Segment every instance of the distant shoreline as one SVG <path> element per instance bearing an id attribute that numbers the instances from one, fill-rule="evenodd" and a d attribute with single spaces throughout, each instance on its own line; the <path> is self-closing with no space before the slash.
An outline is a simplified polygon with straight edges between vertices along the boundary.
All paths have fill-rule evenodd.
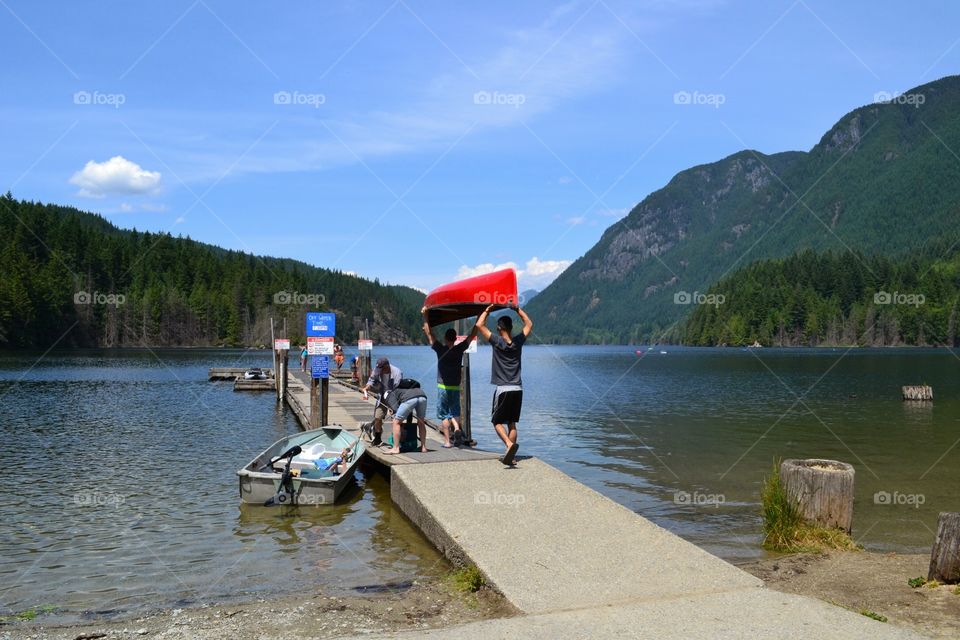
<path id="1" fill-rule="evenodd" d="M 784 346 L 715 346 L 668 344 L 632 344 L 610 343 L 606 344 L 586 343 L 551 343 L 530 341 L 527 347 L 619 347 L 636 350 L 642 348 L 646 350 L 676 348 L 687 350 L 773 351 L 778 350 L 862 350 L 949 350 L 957 348 L 944 345 L 898 345 L 876 346 L 850 345 L 824 345 L 808 346 L 804 345 Z M 160 349 L 167 351 L 244 351 L 271 352 L 269 346 L 225 346 L 221 345 L 197 346 L 172 346 L 150 345 L 146 346 L 98 346 L 68 347 L 53 349 L 49 353 L 58 353 L 92 351 L 109 351 L 148 352 Z M 11 354 L 37 352 L 42 348 L 18 347 L 0 347 L 0 354 Z M 428 346 L 420 341 L 407 343 L 392 343 L 375 345 L 374 349 L 386 347 L 407 347 Z M 356 350 L 355 346 L 347 344 L 346 348 Z"/>

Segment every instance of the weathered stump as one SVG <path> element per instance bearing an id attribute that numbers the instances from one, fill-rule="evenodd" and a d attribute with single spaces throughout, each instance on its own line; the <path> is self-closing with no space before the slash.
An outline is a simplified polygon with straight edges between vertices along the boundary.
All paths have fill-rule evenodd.
<path id="1" fill-rule="evenodd" d="M 937 534 L 932 550 L 928 576 L 928 580 L 952 584 L 960 582 L 960 513 L 955 512 L 951 513 L 943 512 L 939 514 Z"/>
<path id="2" fill-rule="evenodd" d="M 800 514 L 806 521 L 827 527 L 838 528 L 850 534 L 852 528 L 855 472 L 853 467 L 846 463 L 831 460 L 817 459 L 787 460 L 782 462 L 780 472 L 783 485 L 788 498 L 797 506 Z"/>
<path id="3" fill-rule="evenodd" d="M 932 387 L 925 385 L 902 386 L 902 398 L 906 401 L 933 401 L 933 394 Z"/>

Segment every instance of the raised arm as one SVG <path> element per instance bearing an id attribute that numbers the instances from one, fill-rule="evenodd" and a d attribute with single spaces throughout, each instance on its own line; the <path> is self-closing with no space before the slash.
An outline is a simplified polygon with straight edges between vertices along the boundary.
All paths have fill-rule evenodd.
<path id="1" fill-rule="evenodd" d="M 515 309 L 516 313 L 518 314 L 524 325 L 522 330 L 525 337 L 529 337 L 533 327 L 533 321 L 526 313 L 523 309 L 518 306 Z"/>
<path id="2" fill-rule="evenodd" d="M 423 317 L 423 323 L 422 328 L 428 342 L 428 344 L 433 345 L 436 340 L 428 323 L 427 310 L 426 306 L 421 308 L 421 313 Z"/>
<path id="3" fill-rule="evenodd" d="M 485 340 L 489 340 L 492 334 L 492 332 L 487 328 L 486 323 L 490 313 L 495 306 L 491 305 L 484 310 L 478 318 L 473 331 L 478 331 L 483 336 Z"/>

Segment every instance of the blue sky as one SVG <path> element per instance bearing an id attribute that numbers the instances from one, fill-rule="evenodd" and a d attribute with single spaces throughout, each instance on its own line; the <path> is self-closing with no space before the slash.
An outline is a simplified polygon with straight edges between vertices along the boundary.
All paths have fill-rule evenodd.
<path id="1" fill-rule="evenodd" d="M 277 3 L 176 0 L 161 2 L 39 2 L 0 0 L 0 41 L 4 60 L 0 128 L 0 187 L 20 198 L 67 204 L 102 213 L 120 226 L 163 231 L 254 253 L 288 257 L 424 289 L 494 266 L 513 262 L 521 271 L 521 286 L 541 288 L 598 240 L 603 231 L 679 171 L 749 147 L 766 153 L 810 148 L 839 117 L 882 93 L 894 94 L 960 69 L 960 5 L 950 2 L 827 2 L 820 0 L 725 2 L 711 0 L 445 3 L 415 0 Z"/>

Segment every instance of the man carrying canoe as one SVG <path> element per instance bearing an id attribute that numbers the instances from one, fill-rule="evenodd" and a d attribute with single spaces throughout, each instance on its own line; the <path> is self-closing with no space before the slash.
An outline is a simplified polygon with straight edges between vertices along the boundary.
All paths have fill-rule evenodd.
<path id="1" fill-rule="evenodd" d="M 436 339 L 427 320 L 427 307 L 422 307 L 423 321 L 423 331 L 438 359 L 437 370 L 438 396 L 437 417 L 441 422 L 445 443 L 444 448 L 452 448 L 450 425 L 454 426 L 453 441 L 459 447 L 463 441 L 463 434 L 459 422 L 460 414 L 460 389 L 462 373 L 462 356 L 471 344 L 479 329 L 475 326 L 470 334 L 463 342 L 456 344 L 457 332 L 451 328 L 446 331 L 443 343 Z"/>
<path id="2" fill-rule="evenodd" d="M 522 386 L 521 371 L 522 349 L 532 330 L 533 323 L 529 316 L 518 306 L 511 306 L 523 322 L 523 330 L 512 337 L 513 321 L 507 314 L 497 319 L 497 333 L 495 336 L 485 325 L 491 311 L 495 309 L 495 305 L 489 305 L 477 320 L 476 328 L 493 347 L 491 384 L 496 385 L 491 419 L 497 433 L 507 448 L 505 455 L 499 459 L 506 465 L 512 465 L 518 448 L 517 423 L 520 418 L 522 403 Z"/>

